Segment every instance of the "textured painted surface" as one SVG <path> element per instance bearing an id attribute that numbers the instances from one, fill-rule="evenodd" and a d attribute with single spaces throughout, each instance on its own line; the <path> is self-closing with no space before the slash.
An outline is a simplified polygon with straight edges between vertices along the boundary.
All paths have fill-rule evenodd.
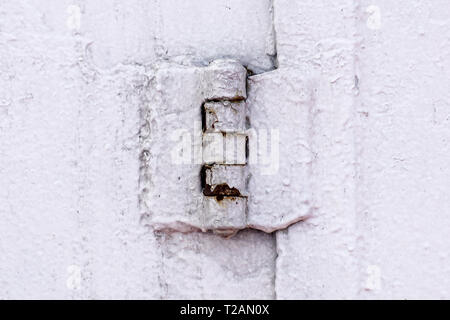
<path id="1" fill-rule="evenodd" d="M 293 3 L 288 1 L 275 1 L 275 24 L 278 42 L 279 72 L 283 69 L 298 68 L 303 77 L 310 78 L 310 89 L 312 97 L 309 102 L 311 129 L 310 135 L 311 205 L 312 209 L 309 219 L 277 234 L 277 245 L 278 251 L 277 270 L 285 270 L 277 273 L 276 289 L 278 298 L 355 298 L 358 290 L 358 268 L 353 252 L 357 243 L 355 201 L 355 176 L 354 115 L 355 78 L 354 69 L 354 54 L 355 6 L 352 0 L 342 0 L 324 5 L 324 1 L 305 1 Z"/>
<path id="2" fill-rule="evenodd" d="M 299 70 L 287 69 L 280 69 L 250 77 L 248 85 L 249 89 L 247 102 L 249 110 L 249 119 L 251 126 L 249 137 L 249 170 L 250 174 L 249 185 L 249 226 L 268 232 L 285 228 L 309 215 L 311 210 L 310 173 L 311 156 L 310 149 L 311 126 L 310 105 L 314 97 L 307 77 L 300 76 Z"/>
<path id="3" fill-rule="evenodd" d="M 449 7 L 446 0 L 425 1 L 279 0 L 269 1 L 158 1 L 154 0 L 110 1 L 2 1 L 0 8 L 0 267 L 0 298 L 405 298 L 449 298 L 450 264 L 449 219 L 450 161 L 450 98 L 448 89 L 450 76 Z M 155 233 L 144 225 L 138 196 L 141 169 L 140 136 L 150 134 L 153 126 L 145 126 L 141 112 L 160 89 L 153 86 L 152 75 L 154 64 L 166 59 L 182 65 L 203 66 L 218 57 L 233 57 L 257 73 L 272 70 L 274 61 L 280 66 L 276 72 L 254 76 L 281 82 L 262 103 L 272 102 L 275 109 L 283 98 L 294 105 L 299 102 L 307 107 L 308 149 L 296 147 L 285 161 L 301 158 L 308 167 L 309 218 L 273 235 L 247 230 L 228 240 L 211 234 Z M 287 200 L 281 211 L 298 210 Z M 296 190 L 290 180 L 281 190 Z"/>
<path id="4" fill-rule="evenodd" d="M 278 252 L 276 292 L 278 298 L 450 298 L 448 289 L 450 244 L 447 234 L 450 227 L 448 191 L 450 187 L 449 152 L 449 80 L 448 4 L 445 0 L 426 3 L 402 1 L 305 1 L 294 3 L 289 1 L 275 0 L 275 20 L 280 68 L 300 67 L 317 75 L 316 99 L 311 107 L 315 110 L 312 151 L 314 155 L 313 168 L 313 205 L 315 209 L 310 219 L 276 235 Z"/>
<path id="5" fill-rule="evenodd" d="M 157 59 L 170 59 L 204 65 L 213 60 L 222 57 L 228 57 L 237 59 L 256 72 L 273 69 L 272 57 L 273 53 L 272 28 L 270 10 L 271 4 L 269 0 L 256 1 L 222 0 L 200 0 L 195 1 L 173 0 L 169 1 L 159 0 L 133 0 L 125 2 L 116 2 L 109 0 L 101 1 L 75 1 L 73 4 L 80 8 L 81 20 L 79 31 L 91 40 L 91 56 L 95 64 L 101 68 L 109 68 L 120 63 L 142 64 L 149 63 Z M 66 7 L 71 3 L 67 1 L 67 5 L 60 5 L 61 19 L 60 23 L 64 24 Z M 47 11 L 46 7 L 61 2 L 56 0 L 49 0 L 43 9 Z M 58 14 L 57 9 L 51 9 L 52 13 Z"/>
<path id="6" fill-rule="evenodd" d="M 212 297 L 273 298 L 275 250 L 273 236 L 249 231 L 230 240 L 206 235 L 175 235 L 171 238 L 157 236 L 142 224 L 138 198 L 139 192 L 140 153 L 139 138 L 141 123 L 140 111 L 156 88 L 151 86 L 149 68 L 156 59 L 169 58 L 187 51 L 187 45 L 191 46 L 187 57 L 176 57 L 178 62 L 196 61 L 205 65 L 213 58 L 239 53 L 243 63 L 259 68 L 271 68 L 271 58 L 265 54 L 266 42 L 271 23 L 266 1 L 249 1 L 242 5 L 235 1 L 204 1 L 190 8 L 180 2 L 168 7 L 163 1 L 101 2 L 83 1 L 2 1 L 0 8 L 0 239 L 0 298 L 153 298 Z M 220 22 L 214 30 L 207 21 L 199 25 L 198 16 Z M 190 32 L 191 40 L 180 28 Z M 218 8 L 211 16 L 210 7 Z M 230 24 L 230 15 L 237 18 Z"/>
<path id="7" fill-rule="evenodd" d="M 364 1 L 365 6 L 360 7 L 361 16 L 367 17 L 360 24 L 359 32 L 362 38 L 359 51 L 360 67 L 360 94 L 358 108 L 360 123 L 359 133 L 361 154 L 359 180 L 360 189 L 358 209 L 363 230 L 366 234 L 361 254 L 361 268 L 364 273 L 364 296 L 370 297 L 407 298 L 450 298 L 450 243 L 448 235 L 450 228 L 450 94 L 449 90 L 450 68 L 450 8 L 447 1 L 421 2 L 416 3 L 381 1 L 375 3 L 380 13 L 379 29 L 369 18 L 368 8 L 372 3 Z"/>
<path id="8" fill-rule="evenodd" d="M 207 298 L 214 299 L 228 299 L 232 297 L 238 299 L 248 299 L 255 297 L 262 299 L 273 299 L 275 295 L 274 289 L 275 273 L 275 262 L 276 254 L 274 245 L 273 236 L 259 232 L 251 231 L 243 231 L 230 239 L 225 239 L 219 236 L 209 234 L 197 233 L 186 234 L 174 233 L 170 235 L 162 234 L 160 239 L 162 256 L 160 262 L 160 279 L 163 290 L 160 298 L 201 299 Z"/>

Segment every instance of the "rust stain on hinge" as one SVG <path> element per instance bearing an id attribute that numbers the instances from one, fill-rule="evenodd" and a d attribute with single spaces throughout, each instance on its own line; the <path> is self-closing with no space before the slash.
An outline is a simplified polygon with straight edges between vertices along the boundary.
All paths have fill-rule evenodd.
<path id="1" fill-rule="evenodd" d="M 237 188 L 233 187 L 229 187 L 228 183 L 223 183 L 218 185 L 216 185 L 213 190 L 212 187 L 208 184 L 206 184 L 203 190 L 203 194 L 206 196 L 215 196 L 218 201 L 222 201 L 225 196 L 237 197 L 240 197 L 241 195 L 240 191 Z"/>

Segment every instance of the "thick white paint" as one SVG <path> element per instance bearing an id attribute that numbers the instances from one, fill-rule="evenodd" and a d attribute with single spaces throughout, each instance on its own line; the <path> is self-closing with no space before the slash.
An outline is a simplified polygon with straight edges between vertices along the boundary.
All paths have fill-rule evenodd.
<path id="1" fill-rule="evenodd" d="M 450 68 L 450 8 L 447 1 L 420 2 L 394 1 L 364 1 L 359 11 L 373 4 L 379 8 L 381 19 L 380 29 L 373 30 L 361 24 L 358 32 L 363 39 L 357 52 L 360 62 L 360 97 L 357 105 L 360 123 L 358 132 L 360 152 L 358 209 L 361 227 L 365 234 L 360 256 L 360 263 L 362 271 L 374 264 L 380 271 L 380 289 L 365 291 L 362 296 L 372 298 L 450 298 L 450 243 L 448 235 L 450 228 L 450 94 L 449 90 Z M 361 13 L 361 17 L 369 18 Z"/>
<path id="2" fill-rule="evenodd" d="M 357 244 L 355 200 L 356 157 L 354 128 L 355 114 L 355 98 L 357 94 L 354 81 L 355 77 L 355 5 L 352 0 L 342 0 L 331 3 L 312 0 L 293 3 L 288 1 L 275 1 L 275 25 L 277 34 L 279 63 L 281 67 L 277 71 L 294 69 L 311 84 L 309 88 L 312 97 L 309 102 L 310 118 L 311 190 L 312 196 L 310 218 L 305 221 L 277 234 L 278 259 L 277 270 L 285 270 L 277 273 L 276 291 L 278 298 L 356 298 L 358 290 L 358 265 L 353 253 Z M 288 85 L 295 86 L 295 82 Z"/>
<path id="3" fill-rule="evenodd" d="M 449 298 L 450 265 L 449 218 L 450 161 L 449 32 L 449 6 L 445 0 L 422 2 L 377 0 L 301 1 L 277 0 L 271 1 L 204 0 L 193 3 L 182 1 L 133 0 L 125 2 L 101 1 L 8 1 L 3 1 L 0 8 L 0 266 L 0 298 L 274 298 Z M 141 112 L 159 88 L 152 87 L 152 66 L 164 59 L 187 65 L 204 66 L 216 58 L 233 57 L 257 72 L 272 70 L 275 39 L 278 56 L 279 92 L 273 88 L 274 109 L 280 92 L 292 92 L 292 101 L 301 101 L 304 91 L 313 97 L 308 101 L 309 153 L 302 148 L 292 150 L 292 159 L 310 159 L 308 177 L 310 210 L 308 219 L 276 234 L 276 246 L 274 236 L 255 231 L 242 231 L 229 240 L 210 234 L 155 233 L 143 223 L 139 184 L 142 162 L 139 135 L 151 134 L 152 126 L 143 124 Z M 280 210 L 298 210 L 288 201 Z M 293 180 L 282 187 L 288 192 Z M 272 31 L 272 12 L 276 31 Z M 270 77 L 268 73 L 254 77 Z"/>
<path id="4" fill-rule="evenodd" d="M 286 228 L 290 225 L 308 216 L 311 211 L 311 166 L 312 156 L 310 152 L 311 125 L 310 106 L 315 96 L 310 89 L 310 81 L 296 70 L 288 69 L 280 69 L 250 77 L 248 84 L 249 89 L 247 102 L 251 127 L 249 138 L 249 167 L 250 177 L 248 186 L 249 192 L 248 218 L 250 226 L 268 232 Z"/>
<path id="5" fill-rule="evenodd" d="M 238 1 L 196 1 L 196 6 L 187 7 L 180 2 L 172 8 L 167 6 L 165 1 L 49 1 L 3 1 L 0 8 L 0 207 L 0 298 L 165 298 L 200 297 L 270 298 L 274 296 L 273 286 L 275 253 L 273 236 L 255 232 L 246 232 L 230 240 L 203 234 L 159 236 L 143 224 L 139 200 L 140 146 L 139 135 L 146 135 L 140 115 L 156 88 L 151 86 L 150 65 L 158 59 L 171 58 L 186 52 L 189 56 L 176 58 L 177 62 L 207 64 L 210 60 L 239 53 L 242 63 L 263 69 L 271 69 L 270 58 L 265 53 L 266 39 L 270 32 L 269 1 L 248 1 L 241 6 Z M 198 21 L 201 17 L 214 20 L 216 24 Z M 180 29 L 190 31 L 193 37 L 189 40 Z M 211 8 L 218 8 L 211 16 Z"/>
<path id="6" fill-rule="evenodd" d="M 308 1 L 296 2 L 275 0 L 275 20 L 280 68 L 298 67 L 316 74 L 317 92 L 314 104 L 313 165 L 313 204 L 315 209 L 310 219 L 277 234 L 278 255 L 276 292 L 279 298 L 449 298 L 449 227 L 450 152 L 449 74 L 449 9 L 447 1 L 421 2 L 397 1 Z"/>

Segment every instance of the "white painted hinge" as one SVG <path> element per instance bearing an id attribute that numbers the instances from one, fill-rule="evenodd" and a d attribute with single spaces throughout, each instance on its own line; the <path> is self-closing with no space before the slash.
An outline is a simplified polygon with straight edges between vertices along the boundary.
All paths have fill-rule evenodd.
<path id="1" fill-rule="evenodd" d="M 309 209 L 308 193 L 304 189 L 307 173 L 304 159 L 292 159 L 287 148 L 300 144 L 306 131 L 302 128 L 308 114 L 299 106 L 298 110 L 286 100 L 283 105 L 271 102 L 273 98 L 264 96 L 280 89 L 276 71 L 247 78 L 247 69 L 235 60 L 216 60 L 206 67 L 183 66 L 169 63 L 159 65 L 152 71 L 149 104 L 146 109 L 145 118 L 149 134 L 142 141 L 142 154 L 141 194 L 146 223 L 159 230 L 189 232 L 198 230 L 230 235 L 241 229 L 253 228 L 269 232 L 283 228 L 305 217 Z M 299 205 L 295 212 L 285 212 L 285 200 Z M 300 160 L 298 169 L 290 162 Z"/>

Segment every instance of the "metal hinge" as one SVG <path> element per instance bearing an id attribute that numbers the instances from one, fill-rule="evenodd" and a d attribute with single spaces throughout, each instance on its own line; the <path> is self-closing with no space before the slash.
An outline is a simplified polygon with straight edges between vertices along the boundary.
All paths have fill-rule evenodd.
<path id="1" fill-rule="evenodd" d="M 203 166 L 201 175 L 204 199 L 203 204 L 204 228 L 219 233 L 228 235 L 246 227 L 247 223 L 246 215 L 247 209 L 246 183 L 248 174 L 246 168 L 247 157 L 246 110 L 246 84 L 247 72 L 245 68 L 235 61 L 216 61 L 210 65 L 206 100 L 202 107 L 203 151 Z"/>
<path id="2" fill-rule="evenodd" d="M 258 99 L 267 93 L 260 93 L 266 86 L 269 93 L 279 86 L 279 74 L 272 72 L 268 79 L 261 75 L 252 77 L 249 84 L 247 71 L 239 62 L 227 59 L 214 61 L 208 67 L 197 67 L 168 63 L 159 64 L 152 70 L 148 105 L 144 114 L 145 123 L 142 131 L 150 133 L 142 139 L 141 201 L 143 205 L 145 222 L 158 230 L 189 232 L 198 230 L 230 235 L 241 229 L 254 228 L 269 232 L 286 227 L 308 214 L 308 201 L 303 187 L 291 186 L 288 191 L 283 190 L 282 184 L 291 183 L 301 185 L 297 180 L 306 181 L 305 166 L 283 168 L 279 169 L 279 162 L 286 163 L 286 159 L 279 159 L 280 145 L 292 146 L 292 141 L 280 141 L 280 124 L 282 133 L 287 131 L 293 139 L 302 139 L 303 130 L 294 126 L 304 120 L 303 111 L 294 111 L 292 120 L 283 108 L 292 108 L 292 103 L 286 100 L 286 105 L 269 105 L 270 98 Z M 298 202 L 298 211 L 284 213 L 282 201 Z M 267 161 L 261 161 L 261 155 L 267 154 L 269 150 L 272 154 L 271 163 L 266 168 Z M 289 153 L 281 147 L 282 155 L 289 158 Z M 250 87 L 250 102 L 247 98 L 247 87 Z M 272 115 L 274 128 L 268 127 Z M 271 78 L 275 80 L 276 87 L 270 83 Z M 256 128 L 251 128 L 251 123 L 256 123 Z M 301 194 L 288 194 L 293 191 Z"/>

